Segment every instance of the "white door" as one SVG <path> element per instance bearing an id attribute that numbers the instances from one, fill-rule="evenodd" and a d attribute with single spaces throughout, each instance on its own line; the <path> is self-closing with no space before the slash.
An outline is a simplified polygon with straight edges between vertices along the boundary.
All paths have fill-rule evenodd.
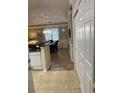
<path id="1" fill-rule="evenodd" d="M 72 17 L 74 17 L 73 23 L 74 22 L 75 29 L 74 34 L 75 34 L 74 36 L 74 40 L 76 49 L 74 50 L 75 58 L 75 64 L 77 72 L 79 77 L 81 88 L 81 92 L 84 93 L 93 93 L 94 81 L 94 70 L 95 56 L 94 49 L 95 51 L 94 43 L 94 39 L 95 41 L 94 36 L 95 35 L 94 28 L 94 0 L 81 0 L 81 1 L 78 6 L 77 11 L 78 11 L 76 15 Z M 76 0 L 78 1 L 80 0 Z"/>

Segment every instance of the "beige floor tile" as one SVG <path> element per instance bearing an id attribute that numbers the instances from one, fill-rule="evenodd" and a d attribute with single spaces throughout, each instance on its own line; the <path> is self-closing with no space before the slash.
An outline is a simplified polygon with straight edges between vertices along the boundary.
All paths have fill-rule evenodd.
<path id="1" fill-rule="evenodd" d="M 50 76 L 46 76 L 42 77 L 42 75 L 40 81 L 48 82 L 52 82 L 56 81 L 57 77 L 52 75 Z"/>
<path id="2" fill-rule="evenodd" d="M 58 92 L 56 93 L 72 93 L 72 91 L 68 89 L 61 89 L 56 91 Z"/>
<path id="3" fill-rule="evenodd" d="M 79 90 L 80 89 L 79 82 L 79 80 L 74 76 L 76 75 L 74 71 L 50 71 L 45 73 L 41 71 L 34 71 L 33 74 L 34 84 L 35 88 L 35 92 L 38 93 L 81 93 L 77 91 Z"/>
<path id="4" fill-rule="evenodd" d="M 70 84 L 70 88 L 73 89 L 80 89 L 80 84 L 77 82 L 71 82 Z"/>
<path id="5" fill-rule="evenodd" d="M 50 89 L 44 90 L 46 89 L 43 89 L 38 92 L 40 93 L 57 93 L 57 90 Z"/>
<path id="6" fill-rule="evenodd" d="M 60 82 L 58 89 L 65 89 L 66 90 L 71 89 L 70 86 L 70 82 Z"/>
<path id="7" fill-rule="evenodd" d="M 58 87 L 58 83 L 56 82 L 42 82 L 40 86 L 38 86 L 42 89 L 57 89 Z"/>
<path id="8" fill-rule="evenodd" d="M 81 93 L 81 91 L 79 90 L 71 90 L 71 93 Z"/>

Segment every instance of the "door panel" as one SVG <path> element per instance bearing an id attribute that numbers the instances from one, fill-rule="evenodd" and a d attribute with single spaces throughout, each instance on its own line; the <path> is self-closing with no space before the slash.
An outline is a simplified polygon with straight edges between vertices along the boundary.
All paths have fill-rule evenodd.
<path id="1" fill-rule="evenodd" d="M 91 89 L 92 90 L 91 86 L 92 86 L 91 82 L 92 84 L 91 80 L 90 76 L 91 77 L 87 72 L 86 74 L 86 93 L 92 93 Z"/>
<path id="2" fill-rule="evenodd" d="M 95 57 L 94 52 L 95 54 L 94 49 L 94 37 L 95 39 L 94 34 L 95 36 L 94 27 L 94 0 L 82 0 L 81 3 L 78 8 L 75 9 L 78 9 L 78 13 L 73 18 L 73 22 L 75 23 L 73 23 L 75 30 L 74 28 L 73 34 L 75 39 L 73 39 L 75 43 L 74 42 L 75 50 L 74 48 L 75 60 L 75 66 L 77 67 L 75 67 L 79 77 L 80 82 L 81 90 L 82 93 L 93 93 L 94 76 L 94 69 Z"/>
<path id="3" fill-rule="evenodd" d="M 85 45 L 84 43 L 85 47 L 85 57 L 89 65 L 90 63 L 91 65 L 91 36 L 90 25 L 91 21 L 89 21 L 85 23 L 84 26 L 85 36 L 84 34 L 85 40 Z"/>

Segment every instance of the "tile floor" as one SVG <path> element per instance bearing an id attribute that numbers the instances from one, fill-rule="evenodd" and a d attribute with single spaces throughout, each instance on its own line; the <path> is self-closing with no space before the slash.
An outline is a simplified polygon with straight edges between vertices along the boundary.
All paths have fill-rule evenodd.
<path id="1" fill-rule="evenodd" d="M 69 53 L 69 49 L 65 48 L 61 48 L 63 49 L 58 49 L 58 52 L 54 53 L 51 54 L 51 58 L 52 64 L 50 70 L 54 71 L 63 70 L 73 70 L 74 68 L 74 64 L 71 60 Z"/>
<path id="2" fill-rule="evenodd" d="M 82 93 L 80 92 L 80 88 L 79 81 L 77 75 L 75 71 L 50 71 L 46 72 L 38 71 L 32 71 L 34 80 L 35 92 L 36 93 Z"/>
<path id="3" fill-rule="evenodd" d="M 51 59 L 52 63 L 51 67 L 48 72 L 36 71 L 32 71 L 33 75 L 35 91 L 35 93 L 81 93 L 80 90 L 79 80 L 76 73 L 73 69 L 74 69 L 74 65 L 70 58 L 69 52 L 68 49 L 59 49 L 59 51 L 55 53 L 51 54 Z"/>

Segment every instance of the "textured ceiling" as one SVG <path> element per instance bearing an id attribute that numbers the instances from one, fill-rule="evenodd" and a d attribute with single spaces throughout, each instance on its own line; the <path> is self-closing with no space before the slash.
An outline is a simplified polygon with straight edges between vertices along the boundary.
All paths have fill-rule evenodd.
<path id="1" fill-rule="evenodd" d="M 63 23 L 67 22 L 67 14 L 69 7 L 69 0 L 28 0 L 29 3 L 28 8 L 28 13 L 29 11 L 28 17 L 28 21 L 29 25 L 39 25 L 52 24 Z"/>

